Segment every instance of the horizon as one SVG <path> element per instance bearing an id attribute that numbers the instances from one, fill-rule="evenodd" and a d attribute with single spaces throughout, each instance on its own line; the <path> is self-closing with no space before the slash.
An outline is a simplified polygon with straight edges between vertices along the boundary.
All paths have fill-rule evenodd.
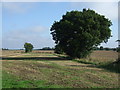
<path id="1" fill-rule="evenodd" d="M 20 49 L 24 50 L 26 48 L 0 48 L 2 49 L 15 50 L 20 50 Z M 107 48 L 112 49 L 117 48 L 119 47 L 104 47 L 102 48 Z M 43 48 L 33 48 L 33 50 L 38 49 L 42 49 L 46 47 L 41 47 Z M 48 47 L 51 48 L 56 48 L 54 47 Z M 100 48 L 100 46 L 96 47 L 99 48 Z"/>

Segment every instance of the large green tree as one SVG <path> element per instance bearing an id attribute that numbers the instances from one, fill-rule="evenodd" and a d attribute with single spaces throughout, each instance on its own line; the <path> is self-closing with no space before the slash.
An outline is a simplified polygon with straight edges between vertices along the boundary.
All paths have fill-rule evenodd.
<path id="1" fill-rule="evenodd" d="M 34 48 L 32 44 L 30 43 L 25 43 L 24 46 L 26 54 L 28 52 L 32 52 L 33 48 Z"/>
<path id="2" fill-rule="evenodd" d="M 111 21 L 104 16 L 99 14 L 92 10 L 88 9 L 89 10 L 83 9 L 83 11 L 75 11 L 67 12 L 66 15 L 63 15 L 61 20 L 59 21 L 55 21 L 52 26 L 50 30 L 53 37 L 53 40 L 55 40 L 56 45 L 60 45 L 59 46 L 62 50 L 63 51 L 68 55 L 73 58 L 81 58 L 85 57 L 90 53 L 93 48 L 93 47 L 97 46 L 101 43 L 104 42 L 106 43 L 110 37 L 111 35 L 111 31 L 109 27 L 112 25 Z"/>

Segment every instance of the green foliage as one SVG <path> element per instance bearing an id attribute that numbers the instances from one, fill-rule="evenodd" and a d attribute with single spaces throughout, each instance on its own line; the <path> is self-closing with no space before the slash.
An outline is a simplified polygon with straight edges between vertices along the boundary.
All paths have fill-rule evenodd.
<path id="1" fill-rule="evenodd" d="M 116 51 L 119 52 L 120 52 L 120 48 L 117 48 Z"/>
<path id="2" fill-rule="evenodd" d="M 59 54 L 63 54 L 63 51 L 59 45 L 56 45 L 55 47 L 55 51 L 54 49 L 55 53 Z"/>
<path id="3" fill-rule="evenodd" d="M 28 52 L 32 52 L 33 48 L 34 48 L 32 44 L 30 43 L 25 43 L 24 46 L 26 54 Z"/>
<path id="4" fill-rule="evenodd" d="M 40 50 L 54 50 L 54 48 L 46 47 L 44 47 Z"/>
<path id="5" fill-rule="evenodd" d="M 102 62 L 95 60 L 97 61 L 93 61 L 88 59 L 80 59 L 78 60 L 76 59 L 72 60 L 79 63 L 90 64 L 98 68 L 103 68 L 109 71 L 113 72 L 120 73 L 120 60 L 113 62 L 112 61 Z"/>
<path id="6" fill-rule="evenodd" d="M 2 50 L 10 50 L 7 48 L 2 48 Z"/>
<path id="7" fill-rule="evenodd" d="M 108 70 L 113 72 L 120 73 L 120 60 L 119 62 L 107 63 L 100 65 L 98 67 L 107 69 Z"/>
<path id="8" fill-rule="evenodd" d="M 75 11 L 67 12 L 66 15 L 63 15 L 61 20 L 59 21 L 55 21 L 52 26 L 50 30 L 53 37 L 53 40 L 55 40 L 56 45 L 59 45 L 62 51 L 63 51 L 68 55 L 73 58 L 82 58 L 87 56 L 96 45 L 97 47 L 100 43 L 105 42 L 105 43 L 107 42 L 111 35 L 111 31 L 109 27 L 112 25 L 111 21 L 106 18 L 105 17 L 105 16 L 95 13 L 95 11 L 88 9 L 89 10 L 83 9 L 83 11 Z"/>
<path id="9" fill-rule="evenodd" d="M 47 81 L 39 80 L 22 80 L 14 75 L 6 73 L 7 72 L 3 72 L 3 73 L 2 77 L 3 75 L 2 80 L 2 87 L 3 89 L 8 88 L 17 88 L 15 89 L 22 88 L 64 88 L 62 86 L 56 85 L 52 84 L 54 85 L 49 85 L 45 83 L 49 83 Z"/>

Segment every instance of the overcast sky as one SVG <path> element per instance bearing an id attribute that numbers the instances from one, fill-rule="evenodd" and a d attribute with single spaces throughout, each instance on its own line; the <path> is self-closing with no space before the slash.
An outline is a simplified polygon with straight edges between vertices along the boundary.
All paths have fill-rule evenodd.
<path id="1" fill-rule="evenodd" d="M 89 8 L 96 11 L 98 13 L 102 15 L 104 15 L 110 20 L 111 20 L 113 25 L 110 27 L 112 31 L 112 36 L 114 36 L 110 38 L 107 44 L 101 44 L 105 47 L 116 47 L 118 46 L 116 42 L 115 42 L 118 38 L 118 3 L 116 2 L 74 2 L 3 2 L 2 5 L 2 47 L 5 48 L 15 49 L 18 48 L 23 48 L 23 46 L 25 42 L 29 42 L 33 44 L 35 48 L 40 48 L 48 46 L 50 47 L 54 47 L 54 42 L 50 33 L 50 28 L 54 21 L 58 21 L 61 19 L 62 15 L 66 13 L 68 11 L 77 10 L 82 11 L 83 8 Z"/>

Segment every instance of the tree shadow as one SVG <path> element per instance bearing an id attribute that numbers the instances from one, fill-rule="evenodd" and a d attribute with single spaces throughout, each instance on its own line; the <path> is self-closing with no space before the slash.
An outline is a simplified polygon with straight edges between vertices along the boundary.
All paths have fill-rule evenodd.
<path id="1" fill-rule="evenodd" d="M 102 68 L 107 70 L 111 72 L 119 73 L 120 75 L 120 62 L 111 62 L 113 63 L 102 64 L 104 65 L 99 65 L 96 67 L 101 68 Z"/>
<path id="2" fill-rule="evenodd" d="M 98 68 L 102 68 L 107 70 L 111 72 L 120 73 L 120 62 L 116 62 L 104 64 L 97 65 L 97 64 L 87 62 L 83 61 L 85 62 L 81 61 L 73 60 L 74 61 L 79 62 L 77 63 L 90 64 L 86 66 L 76 65 L 70 65 L 74 67 L 74 66 L 77 67 L 89 67 Z M 68 57 L 63 57 L 59 56 L 61 57 L 57 56 L 59 57 L 0 57 L 0 60 L 4 60 L 2 61 L 7 60 L 28 60 L 41 61 L 43 60 L 48 61 L 67 61 L 72 59 Z"/>
<path id="3" fill-rule="evenodd" d="M 72 59 L 68 59 L 63 57 L 64 58 L 60 57 L 1 57 L 0 59 L 3 60 L 38 60 L 36 61 L 41 60 L 55 61 L 60 61 L 58 60 L 62 61 L 61 60 L 63 61 L 70 60 Z"/>
<path id="4" fill-rule="evenodd" d="M 81 62 L 84 64 L 89 64 L 84 66 L 85 65 L 70 65 L 68 66 L 77 67 L 86 67 L 95 68 L 99 68 L 104 69 L 111 72 L 119 73 L 120 75 L 120 63 L 111 63 L 98 65 L 85 63 Z M 79 63 L 81 63 L 80 61 Z"/>
<path id="5" fill-rule="evenodd" d="M 86 66 L 82 65 L 71 65 L 69 66 L 78 67 L 97 67 L 94 65 L 84 65 Z"/>
<path id="6" fill-rule="evenodd" d="M 100 64 L 98 64 L 90 62 L 83 61 L 73 60 L 79 63 L 88 64 L 90 64 L 85 66 L 77 65 L 73 65 L 71 66 L 80 67 L 78 66 L 83 67 L 88 67 L 97 68 L 101 68 L 107 70 L 111 72 L 120 73 L 120 60 L 116 60 L 116 62 L 112 62 Z"/>

